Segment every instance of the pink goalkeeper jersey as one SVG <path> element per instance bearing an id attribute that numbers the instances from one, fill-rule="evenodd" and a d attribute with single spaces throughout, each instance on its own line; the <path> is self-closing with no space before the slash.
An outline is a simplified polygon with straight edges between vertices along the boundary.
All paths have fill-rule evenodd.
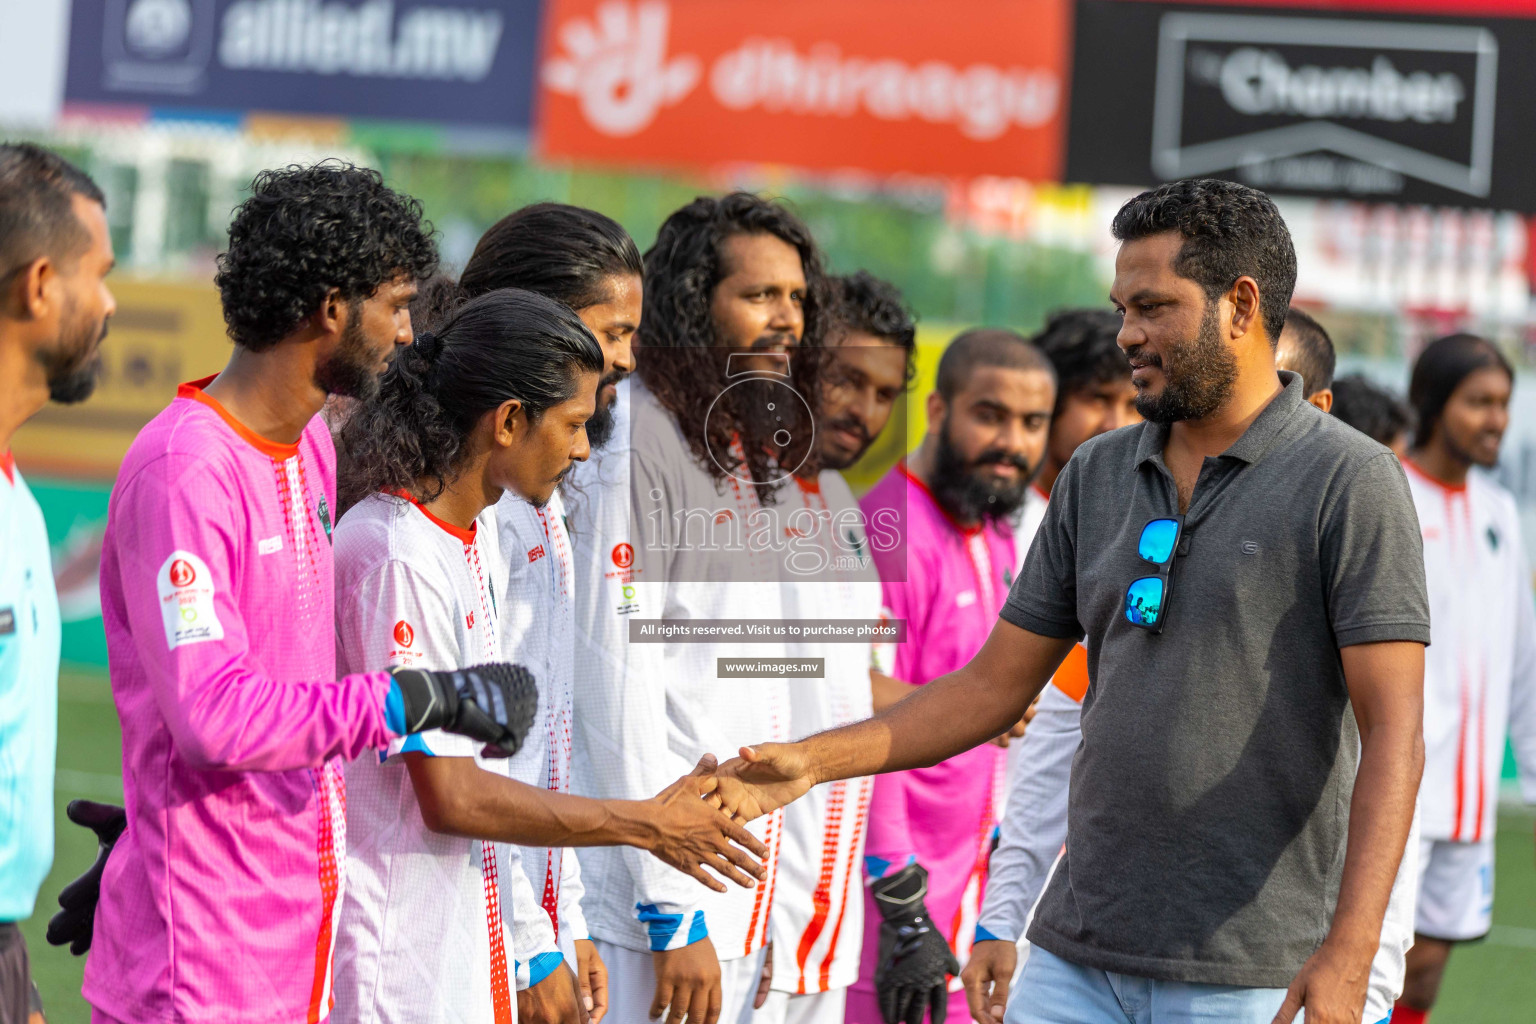
<path id="1" fill-rule="evenodd" d="M 122 725 L 125 800 L 129 826 L 106 865 L 83 991 L 99 1019 L 130 1021 L 291 1022 L 324 1020 L 330 1008 L 331 950 L 345 877 L 345 795 L 341 762 L 391 741 L 384 715 L 389 676 L 375 672 L 336 679 L 330 514 L 335 498 L 335 453 L 326 425 L 316 416 L 295 445 L 277 445 L 248 431 L 202 391 L 206 381 L 181 386 L 174 402 L 141 431 L 125 457 L 110 503 L 100 574 L 113 695 Z"/>
<path id="2" fill-rule="evenodd" d="M 962 530 L 949 519 L 923 484 L 907 472 L 904 461 L 892 469 L 860 502 L 867 522 L 897 522 L 904 543 L 897 547 L 874 544 L 874 559 L 881 576 L 886 614 L 906 623 L 906 642 L 895 646 L 894 663 L 884 666 L 894 678 L 921 685 L 964 665 L 983 645 L 1005 600 L 1016 564 L 1014 537 L 1010 526 Z M 984 889 L 988 853 L 997 818 L 1003 749 L 986 743 L 932 767 L 876 776 L 870 811 L 865 857 L 867 874 L 878 877 L 914 859 L 930 872 L 926 907 L 963 964 L 968 953 Z M 873 992 L 880 917 L 867 896 L 861 973 L 849 992 L 848 1024 L 882 1024 Z M 950 1020 L 965 1021 L 969 1015 L 958 977 L 951 979 Z"/>

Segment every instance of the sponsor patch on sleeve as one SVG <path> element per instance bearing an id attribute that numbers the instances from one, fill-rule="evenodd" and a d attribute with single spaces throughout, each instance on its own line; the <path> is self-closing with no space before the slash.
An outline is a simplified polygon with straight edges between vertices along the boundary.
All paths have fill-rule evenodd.
<path id="1" fill-rule="evenodd" d="M 185 644 L 222 639 L 224 632 L 216 614 L 214 581 L 206 563 L 196 555 L 183 550 L 176 550 L 168 557 L 157 574 L 157 586 L 169 650 Z"/>

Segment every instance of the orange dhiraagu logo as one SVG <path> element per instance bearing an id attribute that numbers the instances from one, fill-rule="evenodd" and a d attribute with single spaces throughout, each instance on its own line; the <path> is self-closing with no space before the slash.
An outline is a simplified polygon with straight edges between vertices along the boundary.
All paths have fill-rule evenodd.
<path id="1" fill-rule="evenodd" d="M 414 631 L 410 624 L 404 620 L 400 620 L 394 625 L 393 636 L 397 643 L 402 647 L 408 648 L 412 646 L 414 638 Z"/>
<path id="2" fill-rule="evenodd" d="M 626 569 L 633 565 L 634 557 L 633 547 L 628 543 L 620 543 L 612 549 L 612 559 L 617 568 Z"/>
<path id="3" fill-rule="evenodd" d="M 554 0 L 546 5 L 545 46 L 540 59 L 535 143 L 542 155 L 700 168 L 747 161 L 837 170 L 967 176 L 997 175 L 1059 181 L 1071 3 L 1066 0 L 968 0 L 960 17 L 951 6 L 924 0 L 881 0 L 879 5 L 790 0 L 775 3 L 772 32 L 764 32 L 763 5 L 709 0 Z"/>
<path id="4" fill-rule="evenodd" d="M 184 559 L 175 559 L 169 569 L 168 576 L 172 585 L 179 588 L 189 586 L 196 581 L 196 572 L 190 563 Z"/>

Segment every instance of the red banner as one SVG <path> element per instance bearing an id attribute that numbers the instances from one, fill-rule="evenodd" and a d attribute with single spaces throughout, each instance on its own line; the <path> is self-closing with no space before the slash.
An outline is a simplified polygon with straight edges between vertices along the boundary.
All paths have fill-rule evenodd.
<path id="1" fill-rule="evenodd" d="M 997 174 L 1056 181 L 1060 174 L 1069 22 L 1066 0 L 778 0 L 552 0 L 547 9 L 536 116 L 535 142 L 542 155 L 636 165 L 711 166 L 741 161 L 812 169 L 950 175 Z"/>

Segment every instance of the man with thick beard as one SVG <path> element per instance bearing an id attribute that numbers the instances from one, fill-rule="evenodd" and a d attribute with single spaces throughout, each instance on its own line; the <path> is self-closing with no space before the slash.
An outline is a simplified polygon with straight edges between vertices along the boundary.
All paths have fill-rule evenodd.
<path id="1" fill-rule="evenodd" d="M 927 398 L 928 431 L 919 447 L 889 472 L 860 502 L 867 523 L 898 522 L 902 544 L 874 546 L 887 616 L 906 623 L 906 641 L 894 647 L 893 663 L 880 666 L 893 679 L 918 688 L 964 664 L 978 651 L 1002 606 L 1017 565 L 1012 520 L 1044 455 L 1056 385 L 1051 364 L 1039 350 L 1011 331 L 978 328 L 955 337 L 940 359 L 935 390 Z M 964 991 L 948 992 L 945 974 L 958 975 L 983 893 L 988 853 L 999 810 L 992 799 L 1005 761 L 999 747 L 983 745 L 931 766 L 876 778 L 864 862 L 868 890 L 861 971 L 850 990 L 847 1011 L 849 1024 L 919 1022 L 926 1007 L 934 1024 L 951 1014 L 959 1021 L 966 1015 Z"/>
<path id="2" fill-rule="evenodd" d="M 698 199 L 669 216 L 645 258 L 645 299 L 625 427 L 572 478 L 576 650 L 574 676 L 573 793 L 604 798 L 648 797 L 716 750 L 729 751 L 763 729 L 788 739 L 788 688 L 782 677 L 724 676 L 719 659 L 784 657 L 785 643 L 645 642 L 630 625 L 660 619 L 778 620 L 784 617 L 782 536 L 767 535 L 765 547 L 743 546 L 744 531 L 777 521 L 783 493 L 795 494 L 790 474 L 805 469 L 814 435 L 803 396 L 814 394 L 815 352 L 822 336 L 825 286 L 818 253 L 805 226 L 781 204 L 737 193 Z M 610 1010 L 605 1024 L 637 1024 L 664 1013 L 671 1024 L 745 1023 L 761 983 L 781 824 L 776 814 L 753 826 L 770 850 L 757 888 L 714 894 L 636 850 L 580 850 L 587 925 L 609 970 Z"/>
<path id="3" fill-rule="evenodd" d="M 114 261 L 101 192 L 88 176 L 58 156 L 30 144 L 0 145 L 0 280 L 4 287 L 0 316 L 0 478 L 0 578 L 0 793 L 6 793 L 0 818 L 0 1022 L 26 1022 L 35 997 L 27 950 L 17 923 L 32 915 L 37 891 L 49 869 L 53 852 L 53 785 L 57 728 L 57 679 L 60 650 L 60 622 L 43 516 L 9 452 L 14 431 L 49 401 L 74 404 L 92 392 L 101 364 L 99 349 L 116 304 L 104 280 Z"/>
<path id="4" fill-rule="evenodd" d="M 121 725 L 126 827 L 101 872 L 83 991 L 96 1021 L 213 1020 L 235 1023 L 321 1019 L 331 1010 L 332 947 L 346 879 L 345 788 L 341 763 L 426 729 L 439 728 L 512 752 L 522 740 L 536 695 L 502 665 L 440 671 L 411 668 L 336 676 L 332 526 L 336 497 L 335 448 L 320 412 L 329 395 L 370 398 L 397 347 L 413 339 L 408 303 L 438 258 L 417 203 L 388 189 L 378 172 L 335 163 L 262 172 L 235 213 L 216 279 L 234 352 L 220 375 L 181 386 L 174 400 L 139 433 L 125 456 L 109 506 L 101 569 L 102 601 L 113 695 Z"/>
<path id="5" fill-rule="evenodd" d="M 788 745 L 766 744 L 721 767 L 723 801 L 743 817 L 781 807 L 816 782 L 930 764 L 975 746 L 1018 718 L 1080 637 L 1086 636 L 1090 682 L 1070 784 L 1067 847 L 1027 933 L 1033 949 L 1006 1015 L 1007 1024 L 1215 1020 L 1248 1024 L 1290 1024 L 1304 1007 L 1306 1024 L 1359 1024 L 1392 884 L 1410 829 L 1422 761 L 1424 647 L 1430 637 L 1422 544 L 1408 484 L 1393 453 L 1304 402 L 1299 376 L 1275 371 L 1274 349 L 1297 275 L 1294 248 L 1280 212 L 1265 194 L 1231 181 L 1193 180 L 1168 184 L 1129 200 L 1112 223 L 1120 245 L 1111 292 L 1145 423 L 1086 441 L 1061 473 L 1025 564 L 985 645 L 968 663 L 871 720 Z"/>

